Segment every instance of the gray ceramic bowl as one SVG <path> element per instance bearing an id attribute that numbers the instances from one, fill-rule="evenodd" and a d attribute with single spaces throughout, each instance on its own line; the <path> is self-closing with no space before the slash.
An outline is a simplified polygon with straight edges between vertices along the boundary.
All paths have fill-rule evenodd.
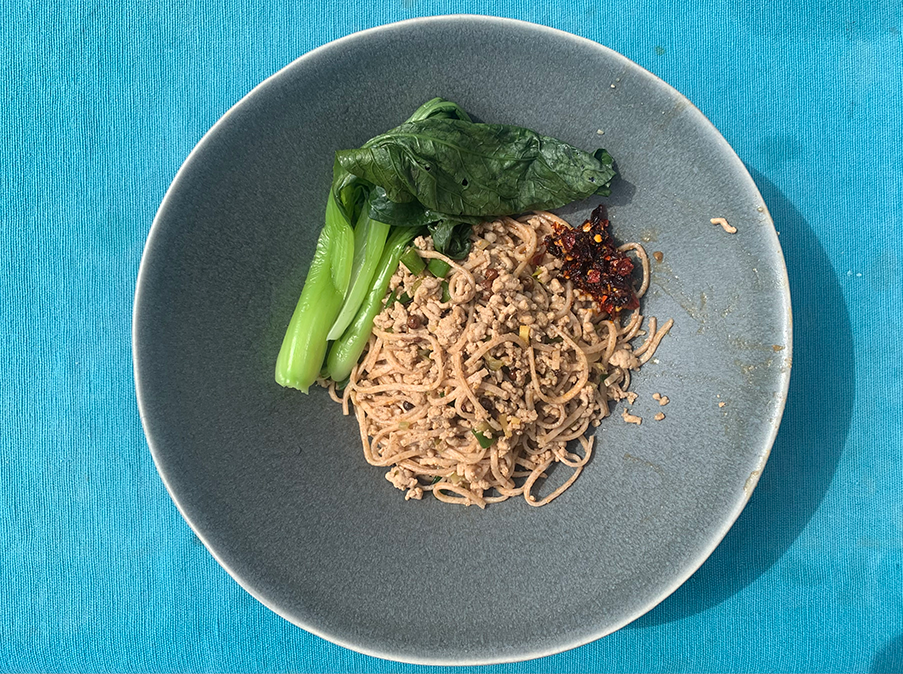
<path id="1" fill-rule="evenodd" d="M 791 346 L 790 300 L 782 254 L 766 206 L 740 160 L 704 116 L 676 91 L 620 55 L 585 39 L 526 23 L 481 17 L 447 17 L 409 21 L 352 35 L 309 53 L 260 85 L 218 122 L 193 151 L 168 191 L 150 233 L 139 276 L 134 318 L 134 359 L 141 418 L 160 474 L 185 519 L 219 562 L 247 591 L 287 620 L 343 646 L 381 657 L 418 663 L 451 664 L 503 662 L 546 655 L 593 641 L 627 624 L 667 597 L 708 557 L 743 508 L 763 468 L 779 424 L 788 384 Z M 641 241 L 665 256 L 655 267 L 644 312 L 677 322 L 656 357 L 635 379 L 640 428 L 612 416 L 598 431 L 599 450 L 576 484 L 560 499 L 538 510 L 517 499 L 482 510 L 405 499 L 362 457 L 356 426 L 319 388 L 309 396 L 278 387 L 272 378 L 274 361 L 320 228 L 335 150 L 354 146 L 400 122 L 433 95 L 455 100 L 480 120 L 523 125 L 590 150 L 603 144 L 617 160 L 622 176 L 607 202 L 618 238 Z M 656 391 L 671 397 L 664 421 L 654 422 Z M 561 210 L 575 221 L 585 217 L 594 201 Z M 709 221 L 723 216 L 739 230 L 732 236 Z"/>

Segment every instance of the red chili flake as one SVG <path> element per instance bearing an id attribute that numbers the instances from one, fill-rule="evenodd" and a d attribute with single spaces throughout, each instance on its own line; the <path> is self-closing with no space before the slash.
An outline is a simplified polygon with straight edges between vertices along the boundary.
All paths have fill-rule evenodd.
<path id="1" fill-rule="evenodd" d="M 621 311 L 636 309 L 640 305 L 630 279 L 634 267 L 633 262 L 623 252 L 618 251 L 609 229 L 610 225 L 604 206 L 599 205 L 592 213 L 591 217 L 578 228 L 571 228 L 557 223 L 553 225 L 554 234 L 546 237 L 544 242 L 548 253 L 564 261 L 559 274 L 564 278 L 571 280 L 577 288 L 592 296 L 609 315 L 615 315 Z"/>
<path id="2" fill-rule="evenodd" d="M 613 272 L 622 276 L 629 276 L 633 270 L 634 266 L 631 260 L 625 257 L 613 264 L 612 265 Z"/>

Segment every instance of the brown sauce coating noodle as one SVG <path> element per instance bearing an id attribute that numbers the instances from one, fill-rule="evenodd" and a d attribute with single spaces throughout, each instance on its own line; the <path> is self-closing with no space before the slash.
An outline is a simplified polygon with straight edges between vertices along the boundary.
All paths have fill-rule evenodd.
<path id="1" fill-rule="evenodd" d="M 560 261 L 541 253 L 541 243 L 559 217 L 540 211 L 515 219 L 506 217 L 474 227 L 474 247 L 466 260 L 457 263 L 434 251 L 429 237 L 415 241 L 424 258 L 440 258 L 450 265 L 444 303 L 442 281 L 427 274 L 413 276 L 402 264 L 392 279 L 389 291 L 407 292 L 412 299 L 407 305 L 398 302 L 378 314 L 366 354 L 354 369 L 341 398 L 332 386 L 329 394 L 357 417 L 365 459 L 372 465 L 390 467 L 385 477 L 411 499 L 431 492 L 440 501 L 481 507 L 521 495 L 532 506 L 544 505 L 563 493 L 576 480 L 593 453 L 592 429 L 610 413 L 611 403 L 628 397 L 629 373 L 651 358 L 672 322 L 658 330 L 653 317 L 646 332 L 638 310 L 627 316 L 607 316 L 592 299 L 555 277 Z M 558 462 L 573 472 L 561 485 L 545 496 L 536 495 L 537 483 Z M 638 296 L 648 288 L 648 259 L 639 244 L 624 244 L 642 263 Z M 646 335 L 644 343 L 635 351 L 629 340 Z M 577 439 L 581 454 L 567 449 Z"/>

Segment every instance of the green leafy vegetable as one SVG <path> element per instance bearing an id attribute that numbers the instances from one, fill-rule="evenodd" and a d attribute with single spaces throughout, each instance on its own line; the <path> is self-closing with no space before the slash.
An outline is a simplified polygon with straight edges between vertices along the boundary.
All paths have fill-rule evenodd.
<path id="1" fill-rule="evenodd" d="M 471 117 L 456 103 L 438 97 L 430 100 L 420 106 L 406 122 L 412 122 L 430 118 L 441 118 L 456 119 L 471 122 Z"/>
<path id="2" fill-rule="evenodd" d="M 339 313 L 350 281 L 354 248 L 354 232 L 342 213 L 334 197 L 334 193 L 330 191 L 326 211 L 325 224 L 319 236 L 314 255 L 302 292 L 289 324 L 276 362 L 275 375 L 276 381 L 283 386 L 298 389 L 306 393 L 319 376 L 327 348 L 327 334 Z"/>
<path id="3" fill-rule="evenodd" d="M 351 275 L 351 281 L 340 313 L 327 335 L 328 341 L 338 339 L 354 318 L 370 287 L 389 232 L 391 228 L 388 224 L 372 220 L 366 211 L 362 209 L 354 233 L 354 252 Z"/>
<path id="4" fill-rule="evenodd" d="M 370 194 L 367 206 L 371 218 L 399 227 L 423 227 L 441 220 L 442 216 L 431 211 L 424 209 L 422 205 L 414 201 L 399 203 L 389 200 L 384 189 L 376 185 Z"/>
<path id="5" fill-rule="evenodd" d="M 400 203 L 418 201 L 425 209 L 448 215 L 491 216 L 519 213 L 527 210 L 556 208 L 594 194 L 606 195 L 615 173 L 610 156 L 604 152 L 589 154 L 559 140 L 516 126 L 474 123 L 451 118 L 428 118 L 406 123 L 366 143 L 362 148 L 337 152 L 336 160 L 345 171 L 384 189 L 389 200 Z"/>
<path id="6" fill-rule="evenodd" d="M 412 301 L 409 294 L 394 292 L 384 301 L 390 280 L 404 253 L 406 266 L 419 275 L 427 265 L 433 276 L 444 279 L 450 269 L 446 262 L 431 259 L 428 266 L 413 249 L 404 251 L 418 234 L 429 232 L 436 250 L 455 260 L 465 258 L 469 254 L 471 227 L 487 218 L 537 209 L 552 209 L 594 194 L 607 195 L 615 172 L 611 156 L 602 149 L 590 154 L 560 141 L 520 127 L 477 123 L 456 103 L 437 97 L 421 105 L 405 123 L 368 141 L 362 148 L 336 152 L 324 224 L 300 298 L 288 326 L 276 363 L 276 382 L 305 392 L 320 375 L 344 382 L 369 340 L 374 318 L 382 308 Z M 443 302 L 451 301 L 447 280 L 441 284 Z"/>
<path id="7" fill-rule="evenodd" d="M 466 258 L 470 251 L 471 245 L 470 237 L 472 229 L 471 224 L 452 220 L 443 220 L 428 227 L 436 249 L 452 259 L 459 260 Z"/>
<path id="8" fill-rule="evenodd" d="M 373 321 L 382 308 L 391 278 L 397 268 L 401 255 L 416 233 L 414 228 L 398 228 L 391 233 L 385 247 L 371 288 L 354 319 L 345 332 L 330 348 L 327 360 L 327 370 L 330 378 L 336 381 L 341 381 L 348 377 L 364 350 L 373 328 Z"/>
<path id="9" fill-rule="evenodd" d="M 367 206 L 371 218 L 399 227 L 427 227 L 438 251 L 456 260 L 462 259 L 469 255 L 471 226 L 484 221 L 484 217 L 458 215 L 451 216 L 426 209 L 417 201 L 401 203 L 391 201 L 382 187 L 376 186 L 371 193 Z"/>

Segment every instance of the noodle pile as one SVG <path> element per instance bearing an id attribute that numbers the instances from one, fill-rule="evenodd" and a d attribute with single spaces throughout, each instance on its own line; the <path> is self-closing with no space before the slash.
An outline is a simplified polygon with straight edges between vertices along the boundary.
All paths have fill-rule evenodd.
<path id="1" fill-rule="evenodd" d="M 555 277 L 561 261 L 543 253 L 542 240 L 560 219 L 550 213 L 538 212 L 516 219 L 505 217 L 474 227 L 471 255 L 459 264 L 434 251 L 429 237 L 416 240 L 421 257 L 442 259 L 452 268 L 445 281 L 427 274 L 415 276 L 400 264 L 389 289 L 412 300 L 392 303 L 377 316 L 366 354 L 354 369 L 340 399 L 333 383 L 329 391 L 349 415 L 351 405 L 358 421 L 365 459 L 372 465 L 388 467 L 386 478 L 408 498 L 420 499 L 427 491 L 443 502 L 482 506 L 522 495 L 531 506 L 546 505 L 575 482 L 593 452 L 592 428 L 608 415 L 610 402 L 637 397 L 628 390 L 631 372 L 650 359 L 673 321 L 658 329 L 652 316 L 644 332 L 639 310 L 624 318 L 606 316 L 593 299 Z M 567 480 L 544 498 L 534 493 L 538 482 L 556 462 L 573 469 Z M 642 246 L 630 242 L 620 248 L 637 257 L 643 272 L 638 297 L 647 290 L 650 264 Z M 642 335 L 647 338 L 634 350 L 630 341 Z"/>

